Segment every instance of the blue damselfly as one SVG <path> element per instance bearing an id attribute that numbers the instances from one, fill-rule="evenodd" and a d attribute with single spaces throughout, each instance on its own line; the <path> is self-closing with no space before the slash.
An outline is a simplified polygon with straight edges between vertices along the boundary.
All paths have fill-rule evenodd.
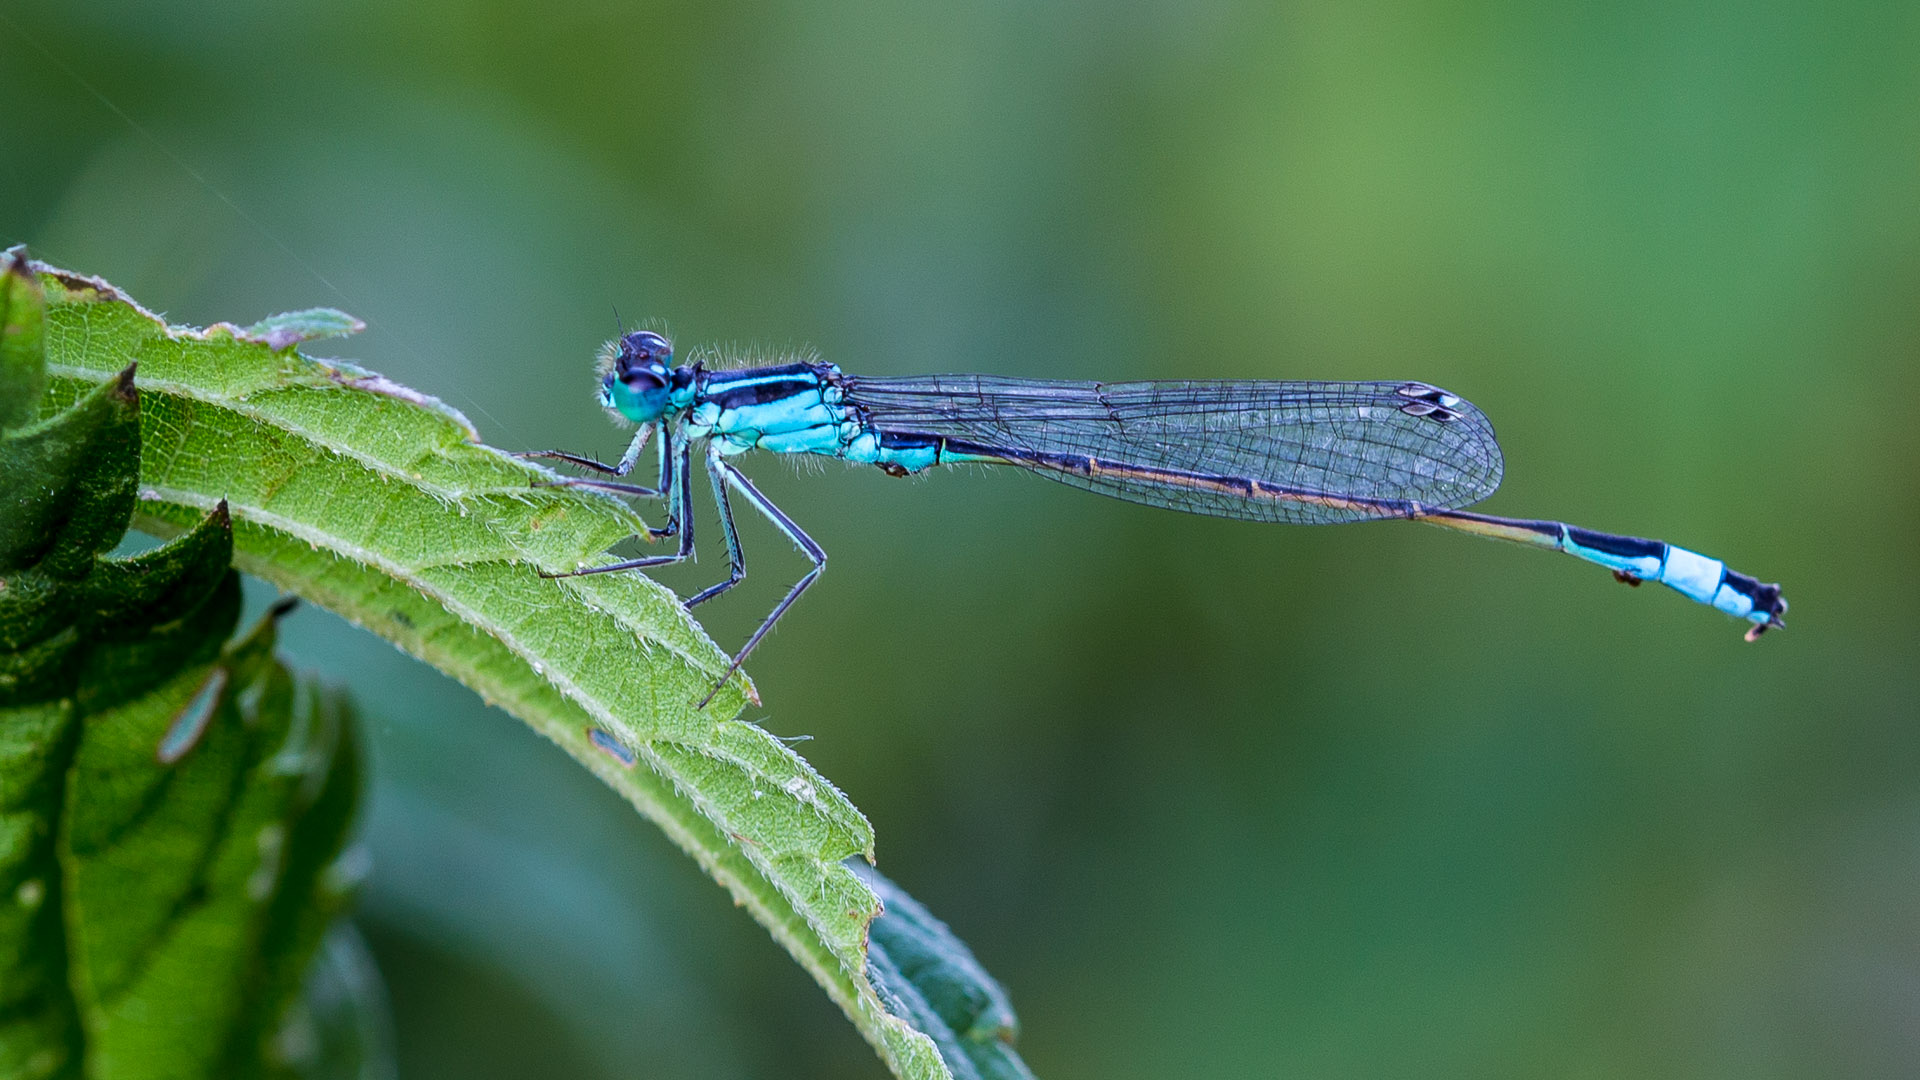
<path id="1" fill-rule="evenodd" d="M 1659 541 L 1594 532 L 1557 522 L 1500 518 L 1461 510 L 1493 493 L 1502 479 L 1503 457 L 1489 421 L 1459 396 L 1420 382 L 1223 381 L 1063 382 L 960 374 L 876 378 L 850 375 L 829 363 L 806 361 L 730 370 L 676 363 L 666 337 L 646 330 L 624 334 L 604 350 L 600 403 L 640 427 L 616 465 L 558 451 L 533 452 L 602 474 L 552 482 L 668 501 L 666 522 L 650 538 L 678 537 L 678 551 L 573 570 L 557 577 L 623 571 L 685 561 L 693 555 L 692 446 L 701 441 L 729 558 L 729 577 L 684 601 L 692 608 L 739 583 L 746 569 L 729 502 L 729 488 L 770 520 L 814 563 L 734 655 L 722 686 L 825 566 L 825 553 L 793 520 L 763 495 L 728 459 L 753 449 L 834 457 L 904 476 L 935 466 L 964 463 L 1018 466 L 1069 485 L 1149 506 L 1244 520 L 1307 524 L 1398 518 L 1558 550 L 1607 567 L 1623 582 L 1656 581 L 1750 623 L 1748 641 L 1779 625 L 1787 606 L 1777 586 L 1731 570 L 1717 560 Z M 656 487 L 622 483 L 656 433 L 663 433 Z"/>

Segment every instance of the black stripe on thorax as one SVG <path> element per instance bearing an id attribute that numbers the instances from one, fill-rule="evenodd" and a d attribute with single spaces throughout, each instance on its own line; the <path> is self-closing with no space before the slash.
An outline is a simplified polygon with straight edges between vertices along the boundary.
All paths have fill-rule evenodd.
<path id="1" fill-rule="evenodd" d="M 782 366 L 706 372 L 702 396 L 723 410 L 764 404 L 802 393 L 819 390 L 820 380 L 813 364 L 798 363 Z"/>

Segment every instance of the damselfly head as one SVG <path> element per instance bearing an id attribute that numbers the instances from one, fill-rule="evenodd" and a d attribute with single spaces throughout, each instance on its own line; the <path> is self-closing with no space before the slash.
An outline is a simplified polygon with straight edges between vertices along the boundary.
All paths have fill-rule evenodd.
<path id="1" fill-rule="evenodd" d="M 677 373 L 672 365 L 673 349 L 670 341 L 661 334 L 648 330 L 637 330 L 623 335 L 603 350 L 603 375 L 600 396 L 601 404 L 638 423 L 658 421 L 669 410 Z"/>

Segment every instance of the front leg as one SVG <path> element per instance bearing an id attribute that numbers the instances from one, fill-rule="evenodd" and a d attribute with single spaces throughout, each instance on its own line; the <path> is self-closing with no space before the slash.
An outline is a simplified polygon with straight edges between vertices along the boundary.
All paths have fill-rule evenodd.
<path id="1" fill-rule="evenodd" d="M 679 505 L 672 495 L 674 480 L 674 439 L 670 433 L 660 443 L 657 486 L 652 488 L 626 483 L 591 478 L 573 477 L 533 482 L 535 487 L 582 487 L 635 497 L 652 498 L 666 495 L 669 500 L 668 520 L 663 528 L 647 528 L 649 540 L 658 540 L 675 535 L 679 531 L 681 514 Z M 624 477 L 631 472 L 655 431 L 655 424 L 644 424 L 639 428 L 617 465 L 609 466 L 594 459 L 557 450 L 518 452 L 515 457 L 559 460 L 615 478 Z"/>
<path id="2" fill-rule="evenodd" d="M 681 436 L 671 441 L 675 444 L 662 450 L 664 454 L 678 459 L 678 472 L 667 475 L 666 482 L 671 485 L 668 529 L 647 531 L 654 536 L 669 535 L 677 528 L 680 535 L 679 549 L 675 554 L 644 557 L 588 568 L 556 573 L 541 571 L 540 576 L 548 578 L 572 577 L 639 569 L 682 562 L 692 558 L 695 552 L 693 523 L 690 511 L 690 441 Z M 570 478 L 555 482 L 553 486 L 571 486 L 620 491 L 634 486 L 587 478 Z M 678 484 L 672 483 L 677 474 Z"/>
<path id="3" fill-rule="evenodd" d="M 624 477 L 631 471 L 655 431 L 655 425 L 650 423 L 641 425 L 617 464 L 608 466 L 595 459 L 557 450 L 526 451 L 515 453 L 516 457 L 560 460 L 607 476 Z M 666 490 L 664 475 L 659 490 L 652 493 L 656 495 Z M 662 469 L 664 474 L 666 455 L 666 449 L 663 445 Z"/>

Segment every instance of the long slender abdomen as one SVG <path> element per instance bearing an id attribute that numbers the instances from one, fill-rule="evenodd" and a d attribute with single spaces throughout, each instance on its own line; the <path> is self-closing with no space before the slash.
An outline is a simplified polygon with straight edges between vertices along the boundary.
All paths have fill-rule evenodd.
<path id="1" fill-rule="evenodd" d="M 1661 583 L 1694 600 L 1755 624 L 1746 635 L 1751 641 L 1770 627 L 1785 626 L 1780 617 L 1788 609 L 1778 584 L 1764 584 L 1750 576 L 1732 570 L 1720 561 L 1662 541 L 1603 533 L 1551 521 L 1507 519 L 1463 511 L 1421 510 L 1409 516 L 1416 520 L 1469 533 L 1562 551 L 1612 570 L 1618 578 L 1633 585 L 1645 580 Z"/>

